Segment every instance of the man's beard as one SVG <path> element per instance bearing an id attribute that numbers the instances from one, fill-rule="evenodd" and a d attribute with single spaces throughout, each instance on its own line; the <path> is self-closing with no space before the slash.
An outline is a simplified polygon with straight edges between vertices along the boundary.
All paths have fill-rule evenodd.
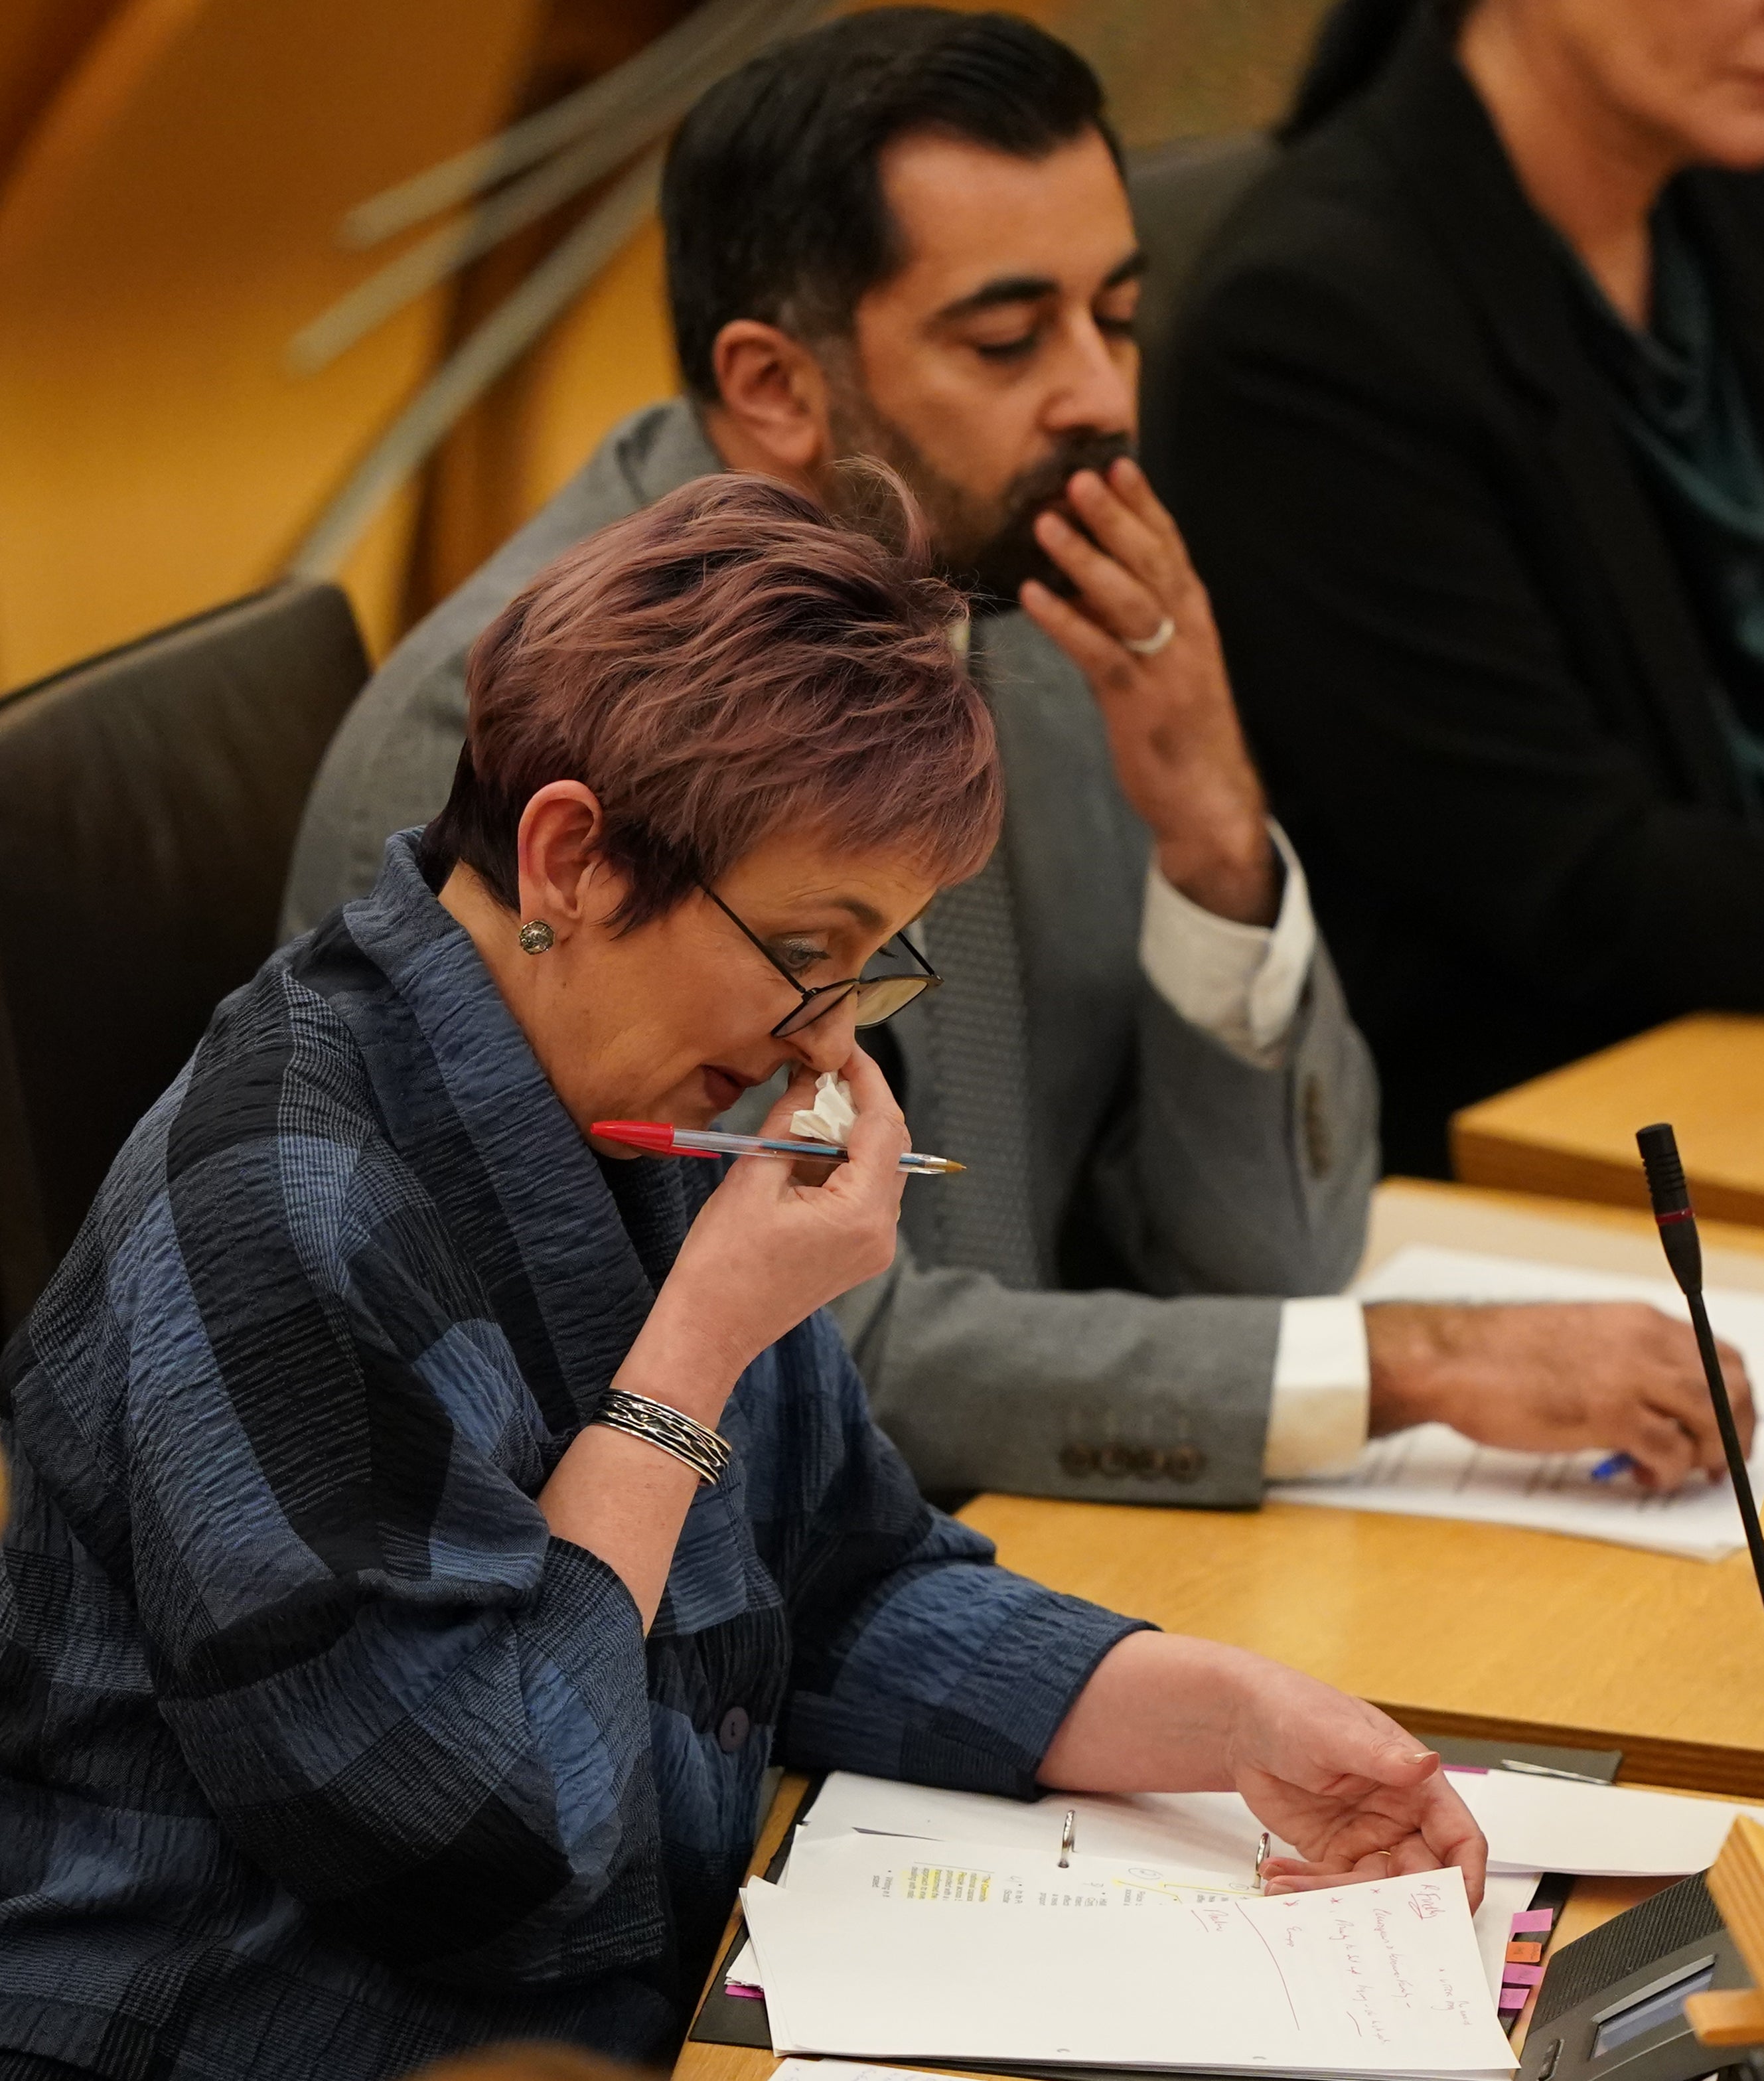
<path id="1" fill-rule="evenodd" d="M 1051 455 L 1018 475 L 993 498 L 977 495 L 938 470 L 905 434 L 850 385 L 836 384 L 830 426 L 836 452 L 842 457 L 871 455 L 888 464 L 904 480 L 925 512 L 939 574 L 975 595 L 976 605 L 1012 606 L 1023 581 L 1033 578 L 1066 597 L 1076 590 L 1066 574 L 1046 555 L 1034 536 L 1034 524 L 1040 512 L 1052 507 L 1082 532 L 1082 523 L 1065 502 L 1065 488 L 1074 472 L 1086 468 L 1105 473 L 1115 460 L 1134 451 L 1131 436 L 1087 430 L 1065 436 Z M 872 532 L 887 532 L 886 516 L 876 511 L 873 482 L 836 469 L 830 473 L 828 496 L 842 517 Z"/>

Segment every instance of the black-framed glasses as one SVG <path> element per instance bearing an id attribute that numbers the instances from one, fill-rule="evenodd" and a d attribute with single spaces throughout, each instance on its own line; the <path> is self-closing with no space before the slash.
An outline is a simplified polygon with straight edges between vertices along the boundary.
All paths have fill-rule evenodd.
<path id="1" fill-rule="evenodd" d="M 789 1037 L 821 1019 L 850 997 L 856 996 L 855 1024 L 862 1028 L 884 1024 L 923 994 L 940 986 L 943 978 L 903 933 L 896 937 L 917 965 L 917 972 L 849 978 L 810 989 L 802 986 L 765 944 L 714 891 L 701 884 L 702 891 L 729 919 L 800 998 L 797 1007 L 770 1029 L 771 1038 Z"/>

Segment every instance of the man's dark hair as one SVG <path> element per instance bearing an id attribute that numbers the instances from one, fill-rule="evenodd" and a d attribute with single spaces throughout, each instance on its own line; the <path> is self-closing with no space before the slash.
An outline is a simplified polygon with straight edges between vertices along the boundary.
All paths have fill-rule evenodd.
<path id="1" fill-rule="evenodd" d="M 1000 13 L 964 14 L 942 7 L 893 6 L 847 17 L 766 51 L 706 93 L 687 116 L 669 153 L 662 194 L 670 296 L 679 360 L 687 388 L 707 401 L 717 395 L 712 351 L 720 328 L 739 317 L 776 324 L 808 340 L 846 334 L 862 295 L 887 278 L 904 259 L 882 193 L 878 162 L 890 142 L 907 133 L 932 131 L 1034 160 L 1094 129 L 1120 159 L 1095 74 L 1074 51 L 1026 20 Z"/>

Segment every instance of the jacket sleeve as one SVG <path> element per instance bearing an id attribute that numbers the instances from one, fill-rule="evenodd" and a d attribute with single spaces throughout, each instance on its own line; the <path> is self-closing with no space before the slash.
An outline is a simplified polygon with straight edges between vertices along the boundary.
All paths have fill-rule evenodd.
<path id="1" fill-rule="evenodd" d="M 1178 367 L 1167 491 L 1216 609 L 1239 700 L 1281 814 L 1307 851 L 1318 833 L 1359 885 L 1425 938 L 1476 948 L 1543 1004 L 1618 1032 L 1696 1008 L 1764 1006 L 1764 835 L 1731 811 L 1672 798 L 1631 745 L 1645 721 L 1620 733 L 1596 687 L 1631 682 L 1611 596 L 1571 597 L 1587 574 L 1545 581 L 1535 535 L 1556 486 L 1549 410 L 1464 372 L 1463 334 L 1476 321 L 1445 295 L 1426 296 L 1396 265 L 1361 258 L 1339 226 L 1317 233 L 1343 260 L 1337 276 L 1284 258 L 1245 258 L 1199 297 Z M 1707 689 L 1686 684 L 1678 697 L 1701 703 Z"/>
<path id="2" fill-rule="evenodd" d="M 862 1383 L 830 1317 L 820 1315 L 776 1349 L 785 1368 L 783 1390 L 756 1413 L 758 1421 L 792 1425 L 812 1406 L 812 1431 L 800 1430 L 788 1454 L 744 1433 L 749 1460 L 796 1490 L 795 1503 L 780 1511 L 776 1496 L 755 1496 L 754 1514 L 789 1527 L 767 1559 L 788 1604 L 793 1667 L 781 1759 L 796 1769 L 833 1769 L 1028 1798 L 1045 1749 L 1101 1658 L 1122 1638 L 1145 1624 L 1052 1591 L 995 1566 L 991 1542 L 925 1503 L 903 1459 L 871 1418 Z"/>
<path id="3" fill-rule="evenodd" d="M 1363 1249 L 1371 1190 L 1378 1174 L 1376 1078 L 1365 1043 L 1351 1019 L 1333 965 L 1321 940 L 1281 1064 L 1255 1066 L 1180 1017 L 1147 982 L 1141 989 L 1133 1077 L 1091 1160 L 1084 1209 L 1136 1289 L 1154 1296 L 1335 1293 L 1351 1277 Z"/>
<path id="4" fill-rule="evenodd" d="M 134 1478 L 132 1568 L 162 1712 L 219 1822 L 251 1859 L 306 1904 L 321 1931 L 409 1971 L 442 1973 L 460 1986 L 540 1985 L 656 1954 L 665 1941 L 641 1623 L 623 1582 L 594 1555 L 551 1537 L 531 1492 L 548 1471 L 545 1432 L 506 1343 L 467 1294 L 443 1295 L 403 1267 L 458 1261 L 407 1203 L 382 1232 L 344 1235 L 334 1264 L 315 1262 L 314 1236 L 276 1216 L 278 1145 L 262 1140 L 238 1150 L 233 1192 L 190 1191 L 151 1270 L 173 1311 L 141 1345 L 130 1383 Z M 357 1210 L 376 1200 L 371 1176 L 356 1180 Z"/>
<path id="5" fill-rule="evenodd" d="M 1031 1495 L 1218 1507 L 1258 1503 L 1282 1297 L 1338 1290 L 1359 1262 L 1377 1159 L 1376 1078 L 1321 944 L 1282 1067 L 1258 1069 L 1180 1019 L 1146 983 L 1141 991 L 1137 1070 L 1094 1153 L 1080 1196 L 1078 1228 L 1111 1280 L 1086 1281 L 1091 1290 L 1019 1293 L 980 1272 L 922 1266 L 903 1242 L 891 1272 L 835 1304 L 880 1423 L 930 1492 L 995 1489 Z"/>

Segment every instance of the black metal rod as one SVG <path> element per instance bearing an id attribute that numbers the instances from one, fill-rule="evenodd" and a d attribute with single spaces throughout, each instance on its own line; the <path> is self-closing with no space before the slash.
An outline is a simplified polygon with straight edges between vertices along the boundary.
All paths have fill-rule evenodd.
<path id="1" fill-rule="evenodd" d="M 1703 1293 L 1700 1242 L 1673 1129 L 1663 1122 L 1643 1129 L 1636 1133 L 1656 1219 L 1670 1265 L 1686 1301 L 1761 1599 L 1764 1599 L 1764 1536 Z"/>
<path id="2" fill-rule="evenodd" d="M 1701 1288 L 1686 1295 L 1695 1331 L 1761 1597 L 1764 1599 L 1764 1530 L 1761 1530 L 1758 1508 L 1737 1431 Z"/>

